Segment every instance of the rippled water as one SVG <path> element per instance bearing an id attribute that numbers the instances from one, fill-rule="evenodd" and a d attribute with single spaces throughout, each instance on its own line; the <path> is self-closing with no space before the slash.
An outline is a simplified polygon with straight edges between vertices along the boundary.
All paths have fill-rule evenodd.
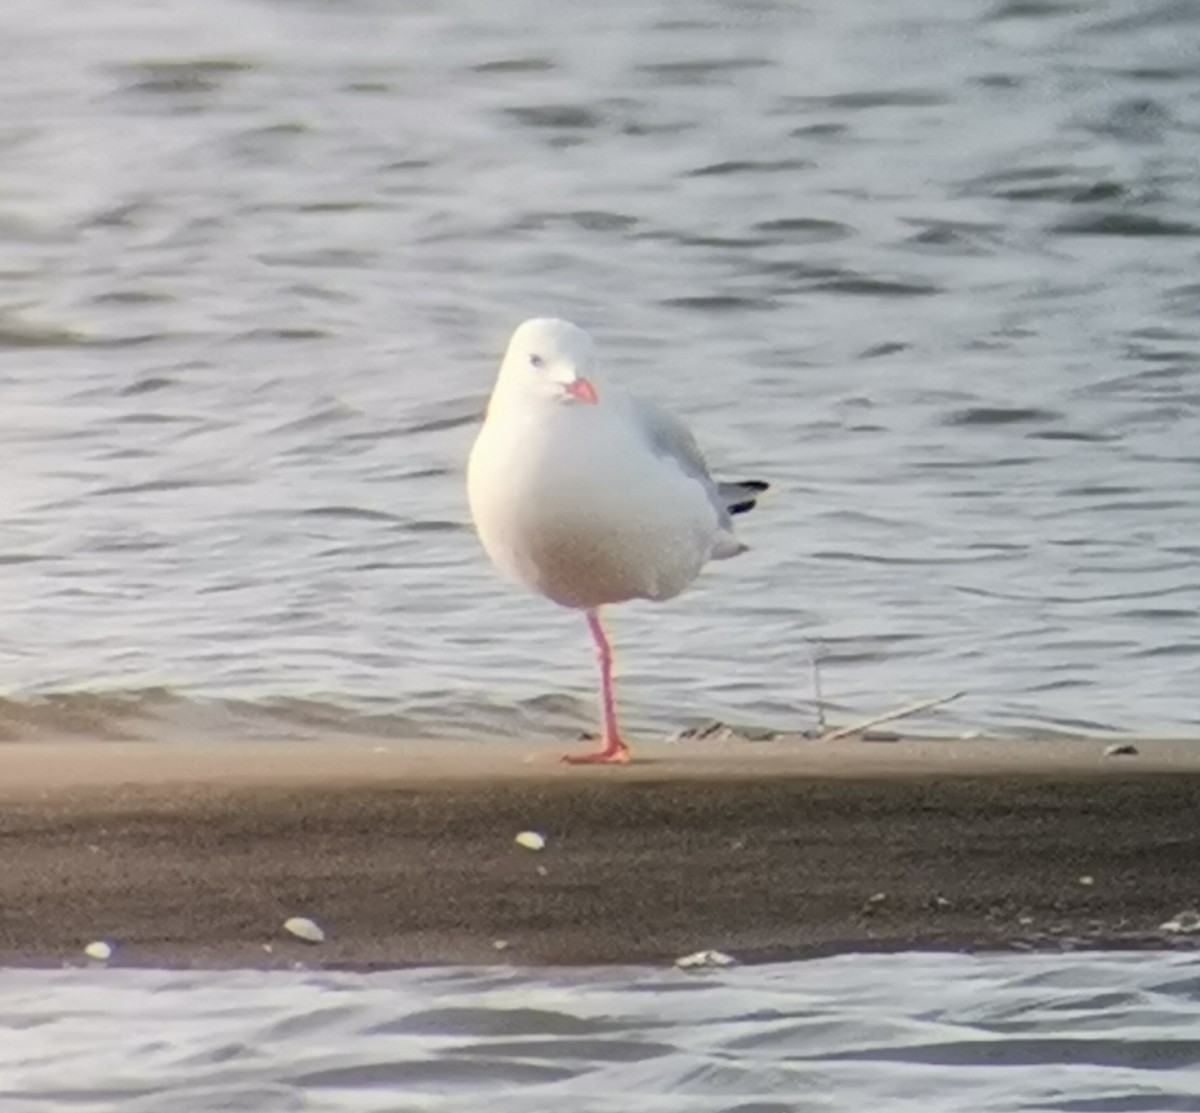
<path id="1" fill-rule="evenodd" d="M 86 687 L 125 693 L 125 702 L 67 708 L 117 732 L 137 692 L 158 708 L 179 696 L 249 700 L 288 721 L 297 700 L 315 717 L 372 712 L 429 732 L 577 727 L 591 722 L 592 663 L 580 620 L 500 586 L 467 530 L 461 466 L 509 329 L 534 312 L 568 315 L 596 332 L 610 371 L 687 415 L 719 465 L 771 478 L 778 491 L 743 527 L 754 549 L 666 608 L 626 607 L 617 620 L 630 711 L 645 728 L 718 714 L 784 728 L 810 724 L 809 645 L 824 646 L 826 695 L 861 710 L 964 687 L 959 722 L 1193 730 L 1200 538 L 1198 342 L 1200 6 L 1185 0 L 886 0 L 728 3 L 361 0 L 8 0 L 0 14 L 0 442 L 6 467 L 0 491 L 0 687 L 18 699 Z M 0 732 L 19 733 L 25 712 L 6 703 Z"/>
<path id="2" fill-rule="evenodd" d="M 4 972 L 0 977 L 0 1091 L 6 1113 L 133 1113 L 241 1111 L 347 1113 L 470 1110 L 512 1111 L 780 1113 L 839 1110 L 1125 1113 L 1200 1109 L 1200 1040 L 1197 1035 L 1200 965 L 1194 956 L 1143 954 L 1120 956 L 859 956 L 701 974 L 641 969 L 526 974 L 501 968 L 361 975 L 321 973 Z"/>

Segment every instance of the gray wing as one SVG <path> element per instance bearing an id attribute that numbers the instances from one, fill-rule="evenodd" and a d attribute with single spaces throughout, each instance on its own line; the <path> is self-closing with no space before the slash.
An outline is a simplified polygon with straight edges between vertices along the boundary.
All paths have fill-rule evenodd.
<path id="1" fill-rule="evenodd" d="M 713 480 L 703 453 L 688 427 L 671 413 L 652 401 L 629 397 L 630 410 L 656 454 L 674 460 L 684 473 L 703 484 L 718 514 L 719 522 L 723 529 L 732 530 L 731 515 L 748 511 L 754 507 L 757 496 L 767 489 L 768 483 L 756 480 L 729 482 L 717 482 Z"/>
<path id="2" fill-rule="evenodd" d="M 686 474 L 715 489 L 715 485 L 709 473 L 707 463 L 700 448 L 693 435 L 686 425 L 671 413 L 652 401 L 628 397 L 630 412 L 645 435 L 657 456 L 674 460 Z"/>

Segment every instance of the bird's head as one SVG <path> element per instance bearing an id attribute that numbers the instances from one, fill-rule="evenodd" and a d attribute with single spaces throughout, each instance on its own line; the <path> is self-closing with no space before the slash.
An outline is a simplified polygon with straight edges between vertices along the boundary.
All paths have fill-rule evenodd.
<path id="1" fill-rule="evenodd" d="M 595 366 L 594 343 L 587 332 L 568 321 L 551 318 L 535 318 L 523 322 L 512 335 L 499 374 L 496 391 L 527 399 L 553 400 L 568 404 L 594 404 L 599 400 L 591 376 Z"/>

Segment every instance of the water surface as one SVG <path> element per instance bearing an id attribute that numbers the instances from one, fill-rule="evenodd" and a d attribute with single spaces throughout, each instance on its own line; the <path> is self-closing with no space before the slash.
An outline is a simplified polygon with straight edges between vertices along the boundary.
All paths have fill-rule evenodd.
<path id="1" fill-rule="evenodd" d="M 1200 969 L 1195 956 L 1143 953 L 1134 955 L 954 956 L 860 956 L 695 974 L 646 968 L 529 972 L 500 967 L 362 975 L 314 972 L 5 971 L 0 976 L 0 1091 L 6 1113 L 212 1113 L 218 1111 L 361 1113 L 489 1109 L 504 1113 L 569 1109 L 587 1113 L 622 1113 L 633 1108 L 661 1113 L 785 1113 L 852 1110 L 1119 1113 L 1200 1109 L 1200 1045 L 1196 1022 Z"/>
<path id="2" fill-rule="evenodd" d="M 825 653 L 825 695 L 858 711 L 965 688 L 939 723 L 1010 728 L 1194 731 L 1200 534 L 1197 239 L 1200 207 L 1200 6 L 1178 0 L 741 2 L 583 4 L 286 0 L 9 0 L 0 16 L 0 444 L 7 467 L 0 491 L 0 688 L 18 702 L 51 695 L 49 729 L 68 691 L 112 692 L 111 701 L 67 704 L 94 731 L 128 732 L 143 713 L 167 736 L 203 720 L 219 729 L 303 733 L 311 722 L 375 714 L 398 730 L 445 734 L 575 730 L 592 722 L 592 662 L 581 621 L 498 584 L 467 527 L 462 464 L 509 329 L 531 314 L 565 314 L 595 331 L 610 373 L 682 412 L 724 470 L 770 478 L 778 490 L 743 526 L 753 553 L 710 571 L 692 592 L 666 607 L 628 606 L 615 619 L 629 712 L 644 730 L 715 716 L 785 728 L 812 725 L 809 649 Z M 29 714 L 0 703 L 0 733 L 28 732 Z"/>

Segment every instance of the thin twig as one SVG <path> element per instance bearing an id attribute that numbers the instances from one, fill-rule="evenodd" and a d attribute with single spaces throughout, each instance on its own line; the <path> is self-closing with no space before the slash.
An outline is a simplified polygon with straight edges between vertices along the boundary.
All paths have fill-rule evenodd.
<path id="1" fill-rule="evenodd" d="M 812 647 L 810 651 L 813 675 L 813 688 L 817 711 L 817 726 L 819 734 L 824 734 L 827 728 L 821 682 L 820 665 L 821 646 L 817 645 Z"/>
<path id="2" fill-rule="evenodd" d="M 918 702 L 867 719 L 822 735 L 818 741 L 829 741 L 841 739 L 861 732 L 878 725 L 940 706 L 957 699 L 965 694 L 962 690 L 951 695 Z"/>

